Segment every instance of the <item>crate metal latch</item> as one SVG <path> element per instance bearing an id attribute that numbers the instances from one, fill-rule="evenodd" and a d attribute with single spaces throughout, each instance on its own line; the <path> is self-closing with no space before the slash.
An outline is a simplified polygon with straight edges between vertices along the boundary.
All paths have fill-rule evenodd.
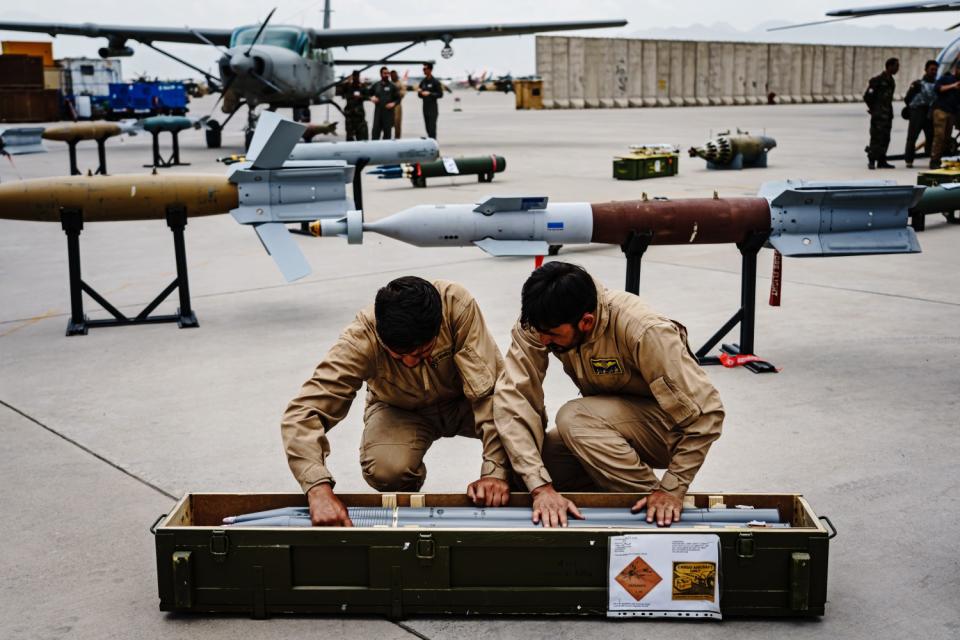
<path id="1" fill-rule="evenodd" d="M 215 562 L 222 562 L 226 559 L 229 549 L 230 544 L 226 531 L 222 530 L 214 530 L 211 535 L 209 546 L 210 552 Z"/>
<path id="2" fill-rule="evenodd" d="M 739 534 L 736 543 L 736 551 L 739 559 L 745 559 L 754 558 L 756 549 L 755 546 L 755 540 L 752 532 L 744 532 Z"/>
<path id="3" fill-rule="evenodd" d="M 436 554 L 436 547 L 435 542 L 432 538 L 432 534 L 428 533 L 421 533 L 416 543 L 416 556 L 421 562 L 421 564 L 432 562 Z"/>

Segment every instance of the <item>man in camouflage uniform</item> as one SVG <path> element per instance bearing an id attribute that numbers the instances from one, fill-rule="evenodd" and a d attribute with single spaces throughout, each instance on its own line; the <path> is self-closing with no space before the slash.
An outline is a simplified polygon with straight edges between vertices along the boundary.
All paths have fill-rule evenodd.
<path id="1" fill-rule="evenodd" d="M 899 62 L 897 58 L 889 58 L 885 64 L 885 70 L 880 74 L 870 79 L 868 87 L 864 95 L 864 100 L 871 116 L 870 125 L 870 141 L 866 151 L 868 155 L 868 168 L 894 168 L 891 164 L 887 162 L 887 152 L 890 141 L 890 136 L 893 120 L 893 109 L 892 104 L 896 86 L 893 76 L 899 71 Z"/>
<path id="2" fill-rule="evenodd" d="M 345 100 L 343 111 L 345 118 L 346 141 L 361 140 L 368 140 L 369 136 L 364 107 L 364 102 L 367 98 L 367 91 L 360 79 L 359 71 L 354 71 L 350 79 L 339 85 L 339 93 Z"/>

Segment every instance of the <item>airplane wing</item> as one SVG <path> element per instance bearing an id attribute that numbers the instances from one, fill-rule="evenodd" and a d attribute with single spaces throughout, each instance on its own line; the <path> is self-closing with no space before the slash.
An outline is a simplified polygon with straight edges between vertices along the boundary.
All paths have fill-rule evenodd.
<path id="1" fill-rule="evenodd" d="M 25 22 L 0 22 L 0 31 L 13 31 L 45 33 L 51 36 L 66 35 L 93 37 L 102 37 L 122 42 L 128 39 L 144 43 L 159 42 L 173 42 L 193 44 L 203 44 L 194 33 L 200 33 L 216 45 L 228 46 L 232 32 L 232 29 L 198 29 L 134 26 L 114 25 L 102 25 L 89 23 L 79 24 L 68 24 Z"/>
<path id="2" fill-rule="evenodd" d="M 509 35 L 518 35 L 557 31 L 618 27 L 626 25 L 627 20 L 618 20 L 526 23 L 411 27 L 368 28 L 360 29 L 331 29 L 312 32 L 313 46 L 320 48 L 343 47 L 400 42 L 422 42 L 432 40 L 448 41 L 459 38 L 499 37 Z"/>
<path id="3" fill-rule="evenodd" d="M 960 10 L 960 2 L 907 2 L 903 3 L 827 11 L 826 15 L 837 17 L 863 17 L 876 15 L 910 13 L 919 13 L 953 11 Z"/>
<path id="4" fill-rule="evenodd" d="M 830 19 L 771 28 L 767 31 L 776 31 L 825 24 L 859 18 L 880 15 L 960 11 L 960 2 L 908 2 L 904 3 L 855 8 L 833 10 L 826 13 Z M 958 25 L 953 25 L 949 30 Z"/>

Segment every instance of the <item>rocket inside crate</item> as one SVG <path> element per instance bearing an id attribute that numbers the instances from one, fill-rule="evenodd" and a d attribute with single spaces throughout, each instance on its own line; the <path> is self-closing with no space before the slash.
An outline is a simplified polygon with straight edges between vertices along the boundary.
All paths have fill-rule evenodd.
<path id="1" fill-rule="evenodd" d="M 275 494 L 271 493 L 237 494 L 189 494 L 182 499 L 160 527 L 224 527 L 223 518 L 290 507 L 306 507 L 305 495 L 295 493 Z M 808 504 L 797 494 L 704 494 L 689 494 L 687 506 L 704 509 L 714 506 L 720 500 L 729 509 L 746 506 L 756 510 L 776 508 L 781 523 L 788 523 L 789 527 L 769 530 L 791 531 L 800 528 L 822 528 Z M 464 494 L 367 494 L 340 494 L 340 498 L 347 507 L 381 508 L 385 507 L 460 508 L 471 509 L 475 507 Z M 580 508 L 629 509 L 641 496 L 637 494 L 568 494 Z M 528 493 L 513 493 L 508 507 L 529 507 L 532 501 Z M 680 522 L 673 527 L 696 526 L 695 522 Z M 493 507 L 488 513 L 495 515 L 497 510 Z M 731 522 L 728 526 L 739 526 Z"/>

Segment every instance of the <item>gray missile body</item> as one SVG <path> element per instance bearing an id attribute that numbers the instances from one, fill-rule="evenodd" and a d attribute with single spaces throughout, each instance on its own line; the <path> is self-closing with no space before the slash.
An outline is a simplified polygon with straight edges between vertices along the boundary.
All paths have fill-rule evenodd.
<path id="1" fill-rule="evenodd" d="M 356 165 L 360 159 L 366 159 L 366 166 L 424 162 L 435 160 L 439 155 L 439 145 L 435 140 L 427 138 L 403 138 L 394 140 L 303 143 L 297 144 L 289 155 L 288 160 L 295 161 L 343 161 L 350 165 Z"/>

